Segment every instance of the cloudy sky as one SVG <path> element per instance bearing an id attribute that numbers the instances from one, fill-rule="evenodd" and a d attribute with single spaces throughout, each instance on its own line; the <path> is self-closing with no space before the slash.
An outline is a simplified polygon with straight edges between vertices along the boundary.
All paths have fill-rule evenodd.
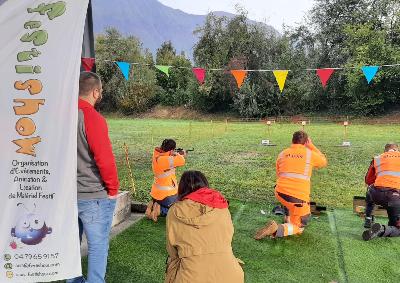
<path id="1" fill-rule="evenodd" d="M 158 0 L 168 6 L 193 14 L 206 14 L 210 11 L 218 11 L 235 12 L 235 5 L 238 4 L 245 8 L 249 13 L 249 18 L 253 20 L 264 22 L 276 28 L 277 30 L 282 31 L 282 24 L 293 25 L 302 20 L 305 14 L 312 6 L 314 1 L 312 0 L 200 0 L 196 1 L 190 0 Z"/>

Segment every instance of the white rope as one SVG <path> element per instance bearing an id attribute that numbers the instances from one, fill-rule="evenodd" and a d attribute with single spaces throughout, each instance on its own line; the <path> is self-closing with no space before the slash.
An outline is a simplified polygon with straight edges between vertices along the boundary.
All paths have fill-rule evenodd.
<path id="1" fill-rule="evenodd" d="M 294 70 L 276 69 L 230 69 L 235 71 L 256 72 L 266 72 L 283 71 L 287 71 L 291 72 Z M 296 70 L 314 71 L 328 69 L 338 70 L 355 69 L 359 69 L 360 67 L 351 66 L 349 67 L 343 67 L 321 68 L 314 68 L 298 69 Z M 377 66 L 382 68 L 385 67 L 396 67 L 400 66 L 400 62 L 396 64 L 374 65 L 365 65 L 368 66 Z M 132 62 L 126 62 L 132 65 L 154 66 L 158 64 L 148 64 L 135 62 L 131 63 Z M 191 70 L 194 68 L 198 68 L 196 67 L 169 66 L 167 67 L 178 69 L 186 69 Z M 219 68 L 208 68 L 210 69 L 206 69 L 206 71 L 226 71 L 229 69 Z M 108 60 L 104 60 L 104 62 L 108 62 L 115 63 L 120 62 L 118 61 Z"/>

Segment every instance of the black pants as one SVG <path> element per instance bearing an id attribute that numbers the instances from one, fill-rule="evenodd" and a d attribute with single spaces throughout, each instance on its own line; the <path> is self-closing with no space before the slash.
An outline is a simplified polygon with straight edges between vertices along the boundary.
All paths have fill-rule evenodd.
<path id="1" fill-rule="evenodd" d="M 366 205 L 365 214 L 366 218 L 368 218 L 372 217 L 372 213 L 374 208 L 374 203 L 371 196 L 370 190 L 374 188 L 374 187 L 372 184 L 370 187 L 369 185 L 366 194 Z"/>
<path id="2" fill-rule="evenodd" d="M 400 190 L 393 189 L 389 188 L 376 188 L 371 185 L 369 192 L 371 199 L 374 203 L 383 206 L 387 211 L 389 221 L 387 227 L 385 224 L 385 231 L 382 237 L 396 237 L 400 236 Z"/>

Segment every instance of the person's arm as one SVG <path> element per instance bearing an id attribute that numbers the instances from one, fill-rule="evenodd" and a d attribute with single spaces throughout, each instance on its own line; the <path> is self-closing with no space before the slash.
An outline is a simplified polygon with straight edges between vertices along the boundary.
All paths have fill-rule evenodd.
<path id="1" fill-rule="evenodd" d="M 171 216 L 167 216 L 166 223 L 166 235 L 167 239 L 166 244 L 166 248 L 170 259 L 173 260 L 177 258 L 178 258 L 178 253 L 176 248 L 175 248 L 173 243 L 175 238 L 175 231 L 173 231 L 172 227 L 170 224 L 171 220 Z M 173 209 L 169 210 L 172 211 L 172 210 Z"/>
<path id="2" fill-rule="evenodd" d="M 166 264 L 166 271 L 165 280 L 164 282 L 172 283 L 176 281 L 176 275 L 180 265 L 179 262 L 179 258 L 177 249 L 174 245 L 175 239 L 175 232 L 172 226 L 171 224 L 170 226 L 173 211 L 172 213 L 173 208 L 171 208 L 167 216 L 166 223 L 166 247 L 168 255 L 167 261 Z"/>
<path id="3" fill-rule="evenodd" d="M 183 155 L 179 154 L 178 154 L 174 156 L 174 167 L 178 167 L 186 165 L 185 164 L 185 157 Z"/>
<path id="4" fill-rule="evenodd" d="M 109 137 L 107 124 L 105 120 L 101 115 L 94 111 L 88 111 L 85 115 L 85 127 L 88 144 L 100 173 L 102 179 L 106 186 L 109 197 L 114 197 L 118 194 L 119 186 L 118 174 L 114 155 Z"/>
<path id="5" fill-rule="evenodd" d="M 365 182 L 368 186 L 374 184 L 376 178 L 376 174 L 374 164 L 374 160 L 372 160 L 369 167 L 367 172 L 365 176 Z"/>
<path id="6" fill-rule="evenodd" d="M 306 144 L 308 145 L 307 146 L 312 152 L 312 162 L 314 167 L 318 168 L 322 168 L 327 166 L 327 160 L 324 154 L 311 142 L 310 142 Z"/>
<path id="7" fill-rule="evenodd" d="M 157 161 L 160 169 L 164 171 L 185 165 L 185 159 L 183 155 L 177 154 L 176 155 L 164 156 L 160 156 Z"/>

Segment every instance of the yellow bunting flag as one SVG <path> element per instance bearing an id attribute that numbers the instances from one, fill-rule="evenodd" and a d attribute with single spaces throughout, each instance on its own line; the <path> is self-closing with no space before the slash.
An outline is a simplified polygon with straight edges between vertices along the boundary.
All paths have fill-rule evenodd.
<path id="1" fill-rule="evenodd" d="M 231 74 L 235 77 L 237 84 L 238 88 L 240 89 L 242 85 L 247 74 L 247 71 L 243 70 L 231 70 Z"/>
<path id="2" fill-rule="evenodd" d="M 281 94 L 284 88 L 285 82 L 289 71 L 287 70 L 274 70 L 273 73 L 279 86 L 279 87 Z"/>

